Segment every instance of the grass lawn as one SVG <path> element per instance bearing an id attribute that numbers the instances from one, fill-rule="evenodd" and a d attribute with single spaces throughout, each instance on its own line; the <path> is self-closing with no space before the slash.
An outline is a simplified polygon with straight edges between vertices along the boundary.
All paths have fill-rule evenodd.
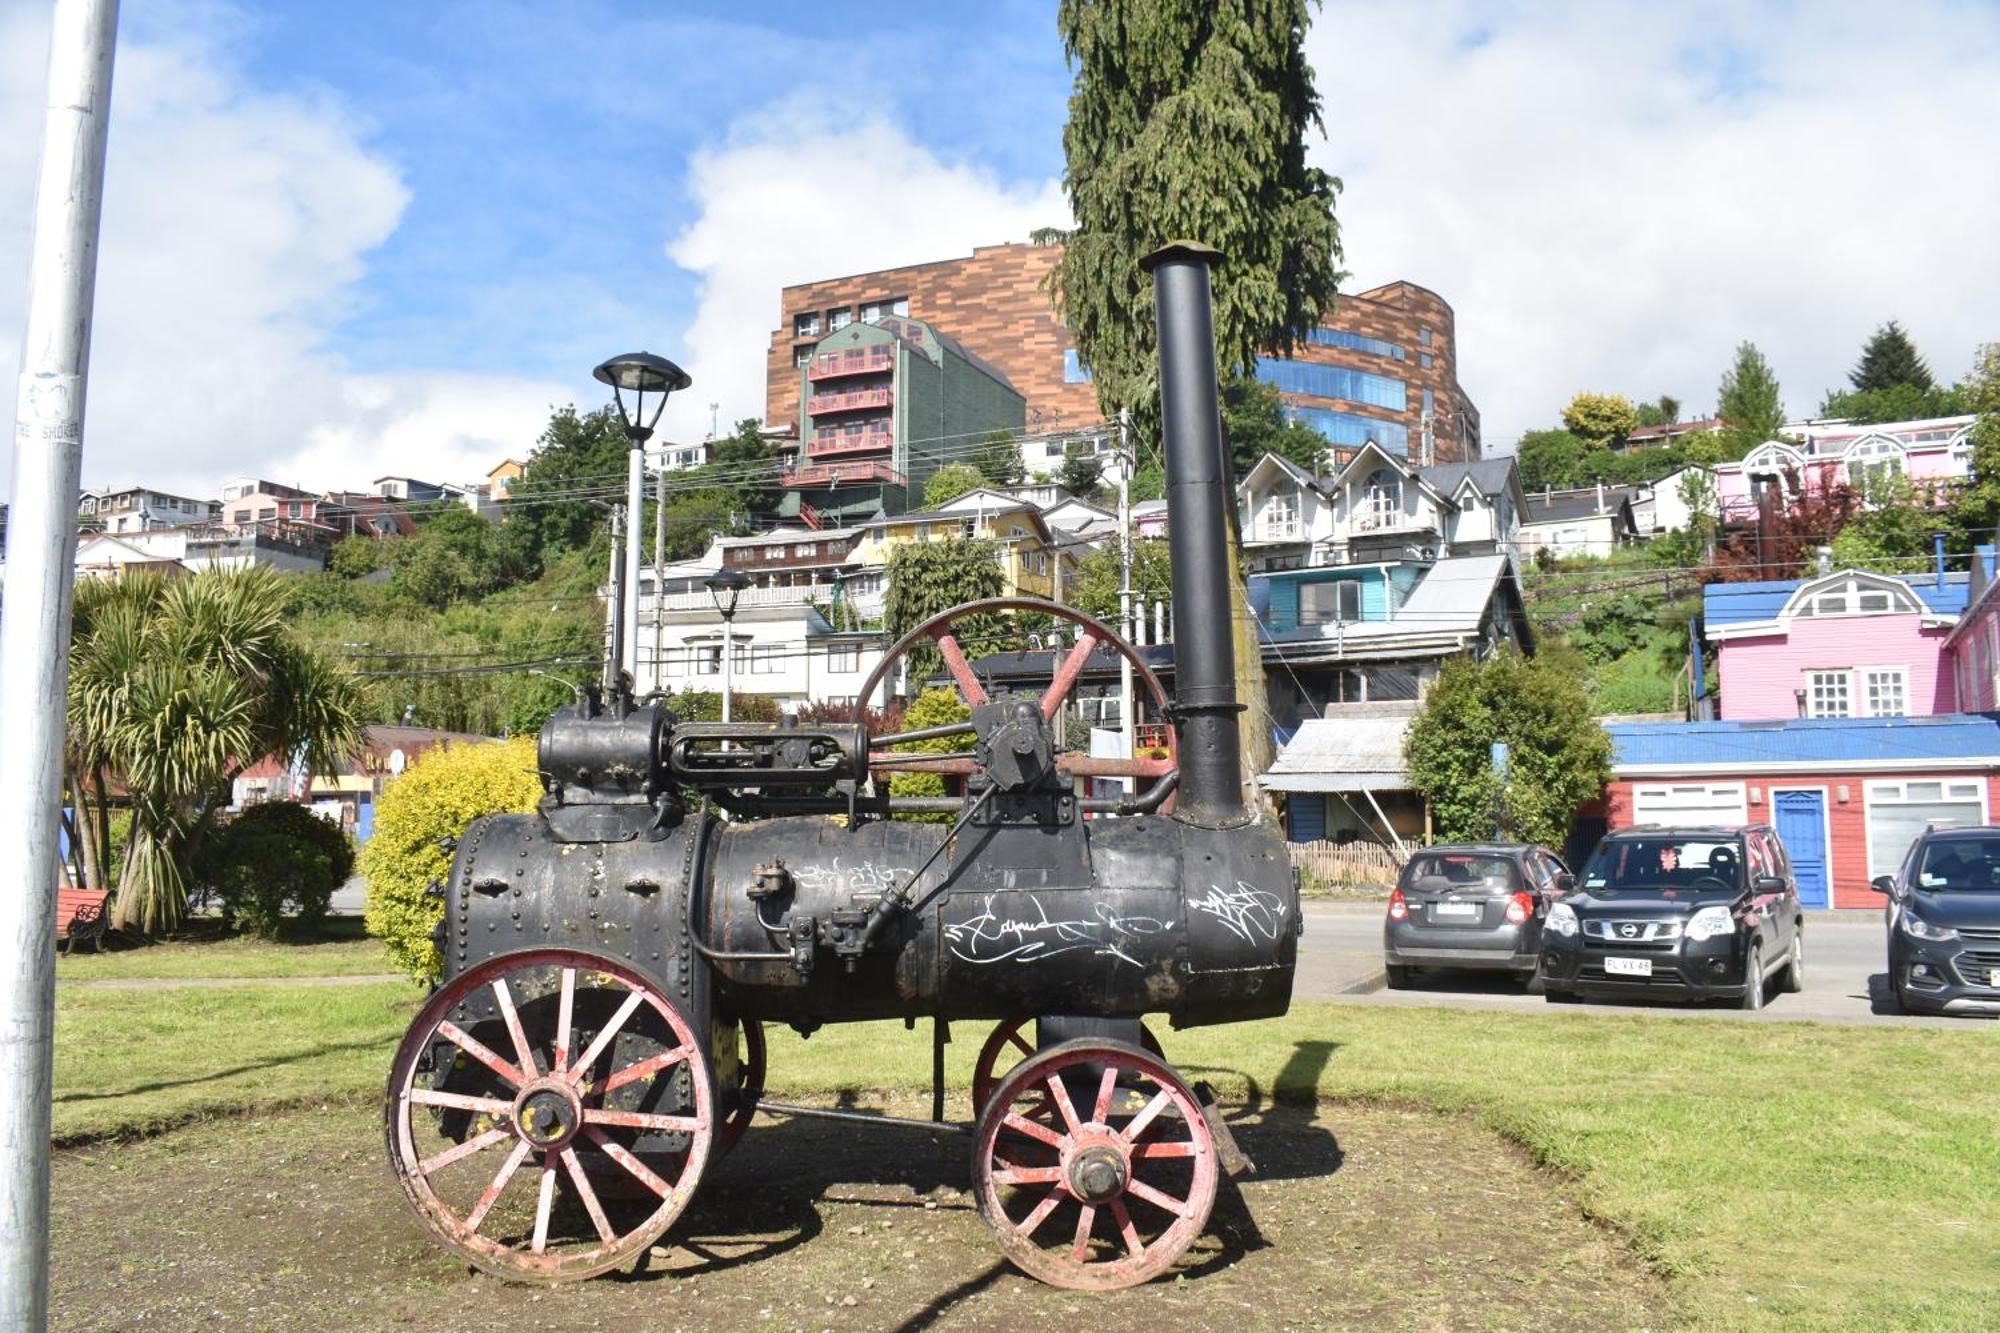
<path id="1" fill-rule="evenodd" d="M 1382 1100 L 1469 1115 L 1572 1179 L 1564 1188 L 1670 1278 L 1688 1323 L 1707 1326 L 1991 1328 L 2000 1281 L 2000 1095 L 1991 1030 L 1880 1029 L 1606 1014 L 1515 1015 L 1452 1010 L 1309 1004 L 1274 1022 L 1161 1035 L 1174 1062 L 1233 1098 Z M 274 987 L 62 992 L 59 998 L 56 1128 L 66 1138 L 146 1128 L 235 1106 L 374 1097 L 416 993 L 402 984 L 309 990 Z M 777 1095 L 921 1086 L 928 1078 L 928 1040 L 893 1023 L 826 1028 L 809 1040 L 774 1032 L 770 1084 Z M 962 1088 L 985 1025 L 960 1024 L 948 1068 Z"/>
<path id="2" fill-rule="evenodd" d="M 359 918 L 333 918 L 311 936 L 275 942 L 219 933 L 211 922 L 195 922 L 177 938 L 158 944 L 114 945 L 110 950 L 78 952 L 58 959 L 57 974 L 60 980 L 263 978 L 372 975 L 397 972 L 378 941 L 366 935 Z"/>

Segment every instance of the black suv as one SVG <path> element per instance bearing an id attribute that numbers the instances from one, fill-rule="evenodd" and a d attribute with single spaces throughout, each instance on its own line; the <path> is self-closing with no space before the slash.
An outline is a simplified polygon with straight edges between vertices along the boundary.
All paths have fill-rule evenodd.
<path id="1" fill-rule="evenodd" d="M 1612 834 L 1602 842 L 1579 879 L 1578 890 L 1551 908 L 1544 924 L 1541 969 L 1547 999 L 1560 1002 L 1580 995 L 1639 996 L 1692 1000 L 1728 998 L 1749 1010 L 1762 1008 L 1769 980 L 1775 973 L 1781 990 L 1797 992 L 1803 981 L 1803 926 L 1796 882 L 1782 843 L 1768 824 L 1735 827 L 1635 827 Z"/>
<path id="2" fill-rule="evenodd" d="M 1893 1006 L 1912 1011 L 1959 1014 L 2000 1014 L 2000 828 L 1932 829 L 1917 838 L 1897 875 L 1878 877 L 1871 886 L 1887 895 L 1885 918 L 1887 928 L 1888 994 Z"/>

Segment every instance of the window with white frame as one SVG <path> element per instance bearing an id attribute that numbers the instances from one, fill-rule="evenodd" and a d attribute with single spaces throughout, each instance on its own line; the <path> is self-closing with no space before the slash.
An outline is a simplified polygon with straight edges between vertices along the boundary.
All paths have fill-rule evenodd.
<path id="1" fill-rule="evenodd" d="M 722 648 L 720 644 L 700 646 L 691 650 L 693 661 L 693 675 L 717 675 L 721 674 L 722 656 Z"/>
<path id="2" fill-rule="evenodd" d="M 1362 511 L 1364 529 L 1386 527 L 1401 510 L 1401 478 L 1388 468 L 1375 470 L 1367 480 Z"/>
<path id="3" fill-rule="evenodd" d="M 843 674 L 851 674 L 859 671 L 861 650 L 859 644 L 838 644 L 830 647 L 827 654 L 827 670 L 832 673 Z"/>
<path id="4" fill-rule="evenodd" d="M 1807 717 L 1847 717 L 1852 715 L 1850 691 L 1850 673 L 1845 670 L 1810 671 L 1807 676 Z"/>
<path id="5" fill-rule="evenodd" d="M 800 313 L 795 316 L 795 337 L 813 337 L 818 335 L 820 331 L 820 318 L 816 312 Z"/>
<path id="6" fill-rule="evenodd" d="M 1735 825 L 1747 821 L 1746 788 L 1740 783 L 1641 785 L 1634 788 L 1634 822 L 1691 825 Z"/>
<path id="7" fill-rule="evenodd" d="M 1867 668 L 1862 671 L 1864 697 L 1869 717 L 1901 717 L 1907 715 L 1907 669 L 1900 667 Z"/>
<path id="8" fill-rule="evenodd" d="M 684 650 L 676 648 L 666 650 L 661 657 L 659 673 L 663 676 L 681 676 L 687 673 L 687 655 Z"/>
<path id="9" fill-rule="evenodd" d="M 1980 781 L 1930 778 L 1866 783 L 1869 878 L 1895 873 L 1915 839 L 1931 827 L 1973 827 L 1982 824 L 1986 817 Z"/>
<path id="10" fill-rule="evenodd" d="M 846 327 L 854 321 L 851 309 L 845 308 L 828 311 L 828 326 L 830 330 L 838 330 Z"/>
<path id="11" fill-rule="evenodd" d="M 751 662 L 751 670 L 753 674 L 778 674 L 784 670 L 785 650 L 782 645 L 757 645 L 752 649 Z"/>
<path id="12" fill-rule="evenodd" d="M 1857 442 L 1846 450 L 1844 460 L 1849 484 L 1865 493 L 1869 486 L 1903 472 L 1904 449 L 1897 441 L 1883 436 L 1869 436 Z"/>
<path id="13" fill-rule="evenodd" d="M 1297 534 L 1299 515 L 1299 498 L 1295 492 L 1285 491 L 1268 496 L 1264 509 L 1261 535 L 1267 538 L 1280 539 L 1290 538 Z"/>
<path id="14" fill-rule="evenodd" d="M 1894 613 L 1917 614 L 1923 606 L 1907 588 L 1887 586 L 1876 579 L 1857 576 L 1828 583 L 1802 600 L 1794 614 L 1809 617 L 1885 614 Z"/>

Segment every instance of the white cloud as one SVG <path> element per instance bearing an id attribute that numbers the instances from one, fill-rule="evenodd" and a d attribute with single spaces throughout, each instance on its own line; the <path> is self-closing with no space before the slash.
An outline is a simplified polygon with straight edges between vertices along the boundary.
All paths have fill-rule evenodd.
<path id="1" fill-rule="evenodd" d="M 352 306 L 370 252 L 392 233 L 410 197 L 394 166 L 363 144 L 363 128 L 341 107 L 325 99 L 245 90 L 215 47 L 191 35 L 170 40 L 122 40 L 116 65 L 93 345 L 84 477 L 87 485 L 143 483 L 209 496 L 232 474 L 258 474 L 317 488 L 353 487 L 389 470 L 454 480 L 483 473 L 497 457 L 531 440 L 564 388 L 452 374 L 357 375 L 327 345 Z M 0 365 L 16 368 L 47 40 L 43 8 L 17 5 L 0 14 Z"/>
<path id="2" fill-rule="evenodd" d="M 1803 6 L 1424 3 L 1388 5 L 1331 2 L 1313 25 L 1308 47 L 1326 105 L 1330 138 L 1314 155 L 1348 185 L 1338 210 L 1355 287 L 1404 277 L 1439 291 L 1456 309 L 1463 381 L 1484 414 L 1489 445 L 1509 445 L 1520 429 L 1555 423 L 1561 405 L 1579 388 L 1677 396 L 1690 408 L 1707 407 L 1736 341 L 1755 340 L 1775 365 L 1792 412 L 1813 410 L 1881 320 L 1901 319 L 1944 379 L 1964 374 L 1976 343 L 2000 337 L 2000 248 L 1991 241 L 2000 206 L 2000 163 L 1990 139 L 2000 120 L 2000 14 L 1943 0 L 1885 8 L 1852 0 Z"/>
<path id="3" fill-rule="evenodd" d="M 780 289 L 789 284 L 965 255 L 976 245 L 1023 240 L 1035 227 L 1064 225 L 1070 214 L 1056 180 L 1010 185 L 977 167 L 946 162 L 885 120 L 869 119 L 837 132 L 817 131 L 819 103 L 782 107 L 739 128 L 725 144 L 694 155 L 687 185 L 696 218 L 668 246 L 671 260 L 699 276 L 698 306 L 677 357 L 695 379 L 693 389 L 670 404 L 663 428 L 677 436 L 696 436 L 708 428 L 708 403 L 719 403 L 722 423 L 763 414 L 766 348 L 777 320 Z"/>

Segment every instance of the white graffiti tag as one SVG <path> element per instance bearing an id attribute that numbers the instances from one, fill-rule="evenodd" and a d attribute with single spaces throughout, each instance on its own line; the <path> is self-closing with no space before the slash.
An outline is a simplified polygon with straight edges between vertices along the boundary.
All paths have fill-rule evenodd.
<path id="1" fill-rule="evenodd" d="M 1105 905 L 1095 904 L 1087 918 L 1052 920 L 1040 900 L 1032 894 L 986 895 L 980 913 L 964 921 L 945 923 L 944 931 L 952 956 L 964 962 L 982 965 L 1004 962 L 1032 963 L 1079 950 L 1112 956 L 1134 966 L 1142 966 L 1123 949 L 1127 944 L 1164 931 L 1167 924 L 1151 917 L 1116 917 Z M 1004 899 L 1005 915 L 994 909 Z"/>
<path id="2" fill-rule="evenodd" d="M 841 858 L 835 855 L 828 864 L 813 864 L 794 867 L 791 873 L 800 886 L 809 890 L 881 895 L 896 889 L 898 870 L 879 867 L 871 860 L 865 860 L 853 865 L 843 865 Z"/>
<path id="3" fill-rule="evenodd" d="M 1187 905 L 1190 910 L 1212 916 L 1226 928 L 1248 943 L 1257 943 L 1258 937 L 1275 942 L 1283 929 L 1287 915 L 1284 901 L 1277 895 L 1239 880 L 1232 889 L 1213 884 L 1206 896 L 1189 898 Z"/>

